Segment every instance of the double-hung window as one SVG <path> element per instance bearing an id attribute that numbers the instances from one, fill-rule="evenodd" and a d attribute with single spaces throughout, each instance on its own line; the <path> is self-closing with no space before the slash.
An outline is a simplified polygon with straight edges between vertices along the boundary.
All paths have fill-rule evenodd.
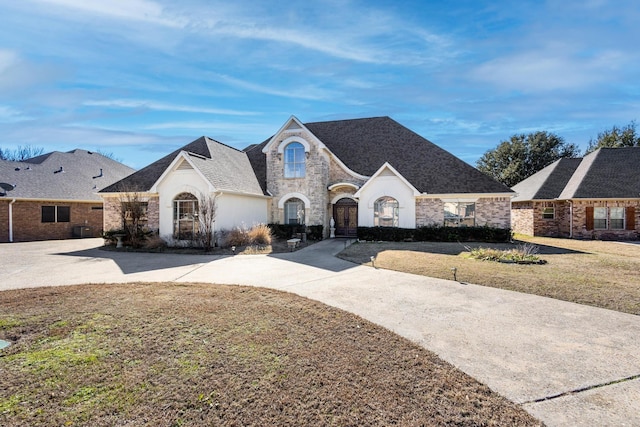
<path id="1" fill-rule="evenodd" d="M 70 222 L 70 206 L 41 206 L 41 223 L 51 223 Z"/>
<path id="2" fill-rule="evenodd" d="M 288 144 L 284 150 L 284 178 L 301 178 L 305 177 L 305 162 L 306 158 L 304 146 L 298 142 L 293 142 Z"/>

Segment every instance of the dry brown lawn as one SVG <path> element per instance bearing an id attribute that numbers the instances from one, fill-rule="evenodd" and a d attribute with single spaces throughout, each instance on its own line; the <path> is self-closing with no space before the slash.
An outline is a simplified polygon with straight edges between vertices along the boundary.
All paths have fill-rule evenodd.
<path id="1" fill-rule="evenodd" d="M 527 426 L 541 424 L 518 407 L 427 351 L 356 316 L 292 294 L 256 288 L 194 284 L 135 284 L 119 285 L 89 285 L 0 292 L 0 337 L 14 343 L 0 352 L 0 426 L 203 426 L 329 425 L 344 426 L 390 425 Z"/>
<path id="2" fill-rule="evenodd" d="M 453 280 L 452 268 L 456 268 L 458 281 L 528 293 L 640 315 L 640 244 L 562 239 L 517 236 L 516 244 L 441 243 L 431 242 L 401 243 L 360 243 L 352 245 L 340 254 L 341 258 L 362 264 L 370 264 L 370 257 L 375 256 L 375 267 Z M 478 247 L 514 248 L 519 243 L 528 243 L 537 245 L 541 258 L 548 262 L 544 265 L 523 265 L 474 260 L 467 257 L 468 252 L 465 246 Z"/>

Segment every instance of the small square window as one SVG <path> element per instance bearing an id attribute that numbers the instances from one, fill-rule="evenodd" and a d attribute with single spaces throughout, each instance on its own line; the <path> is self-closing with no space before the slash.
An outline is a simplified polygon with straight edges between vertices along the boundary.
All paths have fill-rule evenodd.
<path id="1" fill-rule="evenodd" d="M 55 206 L 42 206 L 41 210 L 42 210 L 41 222 L 44 223 L 51 223 L 55 222 Z"/>
<path id="2" fill-rule="evenodd" d="M 57 206 L 57 213 L 56 222 L 70 222 L 70 207 L 68 206 Z"/>
<path id="3" fill-rule="evenodd" d="M 555 217 L 555 208 L 553 207 L 546 207 L 543 209 L 542 218 L 545 219 L 554 219 Z"/>

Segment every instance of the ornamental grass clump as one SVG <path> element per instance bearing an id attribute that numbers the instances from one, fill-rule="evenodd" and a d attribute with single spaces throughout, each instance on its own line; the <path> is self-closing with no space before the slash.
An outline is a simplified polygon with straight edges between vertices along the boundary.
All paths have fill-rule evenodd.
<path id="1" fill-rule="evenodd" d="M 499 249 L 478 247 L 479 248 L 474 248 L 466 247 L 470 254 L 470 258 L 486 261 L 491 261 L 517 263 L 545 263 L 545 261 L 540 259 L 537 246 L 525 243 L 517 246 L 516 248 L 503 250 Z"/>

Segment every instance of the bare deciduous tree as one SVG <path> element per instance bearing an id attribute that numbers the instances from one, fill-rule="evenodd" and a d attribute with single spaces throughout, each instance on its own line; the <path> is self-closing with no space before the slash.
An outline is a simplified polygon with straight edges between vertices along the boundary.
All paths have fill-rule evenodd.
<path id="1" fill-rule="evenodd" d="M 217 200 L 218 194 L 202 194 L 201 192 L 198 204 L 199 228 L 199 239 L 202 246 L 206 251 L 210 251 L 215 246 L 215 223 L 217 212 Z"/>
<path id="2" fill-rule="evenodd" d="M 44 148 L 29 145 L 23 146 L 19 145 L 17 149 L 13 150 L 5 149 L 0 149 L 0 159 L 4 160 L 15 161 L 23 161 L 40 155 L 44 153 Z"/>

